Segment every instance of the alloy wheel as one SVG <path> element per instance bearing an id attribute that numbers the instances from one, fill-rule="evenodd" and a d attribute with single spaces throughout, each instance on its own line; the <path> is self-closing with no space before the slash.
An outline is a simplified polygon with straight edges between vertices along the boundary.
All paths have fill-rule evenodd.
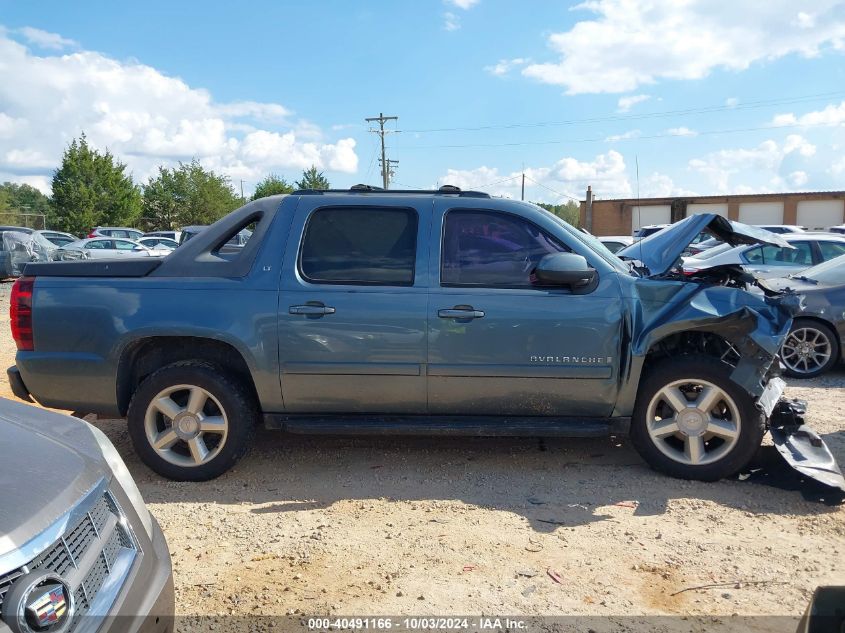
<path id="1" fill-rule="evenodd" d="M 684 379 L 672 382 L 658 391 L 650 401 L 647 411 L 646 425 L 650 439 L 661 452 L 675 461 L 685 465 L 698 466 L 714 463 L 728 454 L 736 444 L 740 436 L 741 420 L 738 407 L 729 394 L 715 384 L 699 379 Z"/>
<path id="2" fill-rule="evenodd" d="M 225 444 L 228 433 L 229 423 L 226 413 L 218 401 L 210 392 L 196 385 L 175 385 L 162 390 L 149 403 L 145 417 L 145 433 L 148 442 L 160 457 L 173 464 L 186 467 L 200 466 L 213 460 L 220 452 Z"/>
<path id="3" fill-rule="evenodd" d="M 784 363 L 794 374 L 807 374 L 817 371 L 826 365 L 830 360 L 832 352 L 832 343 L 824 332 L 812 327 L 801 327 L 790 332 L 783 345 L 781 355 Z"/>

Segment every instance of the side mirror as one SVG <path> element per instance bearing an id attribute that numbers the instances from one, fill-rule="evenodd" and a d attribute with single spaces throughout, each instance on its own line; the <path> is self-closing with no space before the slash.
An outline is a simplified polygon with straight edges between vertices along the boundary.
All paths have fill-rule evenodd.
<path id="1" fill-rule="evenodd" d="M 589 266 L 588 262 L 583 256 L 572 253 L 555 253 L 544 256 L 537 265 L 534 272 L 539 285 L 552 286 L 567 286 L 573 289 L 587 286 L 594 282 L 597 276 L 597 271 Z"/>

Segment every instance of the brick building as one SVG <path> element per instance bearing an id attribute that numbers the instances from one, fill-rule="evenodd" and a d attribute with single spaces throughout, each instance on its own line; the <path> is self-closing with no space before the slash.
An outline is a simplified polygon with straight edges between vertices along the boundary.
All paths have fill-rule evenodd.
<path id="1" fill-rule="evenodd" d="M 717 213 L 729 219 L 749 224 L 792 224 L 814 229 L 823 229 L 845 223 L 845 191 L 794 193 L 660 198 L 594 200 L 592 206 L 592 227 L 587 226 L 586 202 L 582 201 L 580 205 L 580 224 L 596 235 L 630 235 L 641 226 L 674 222 L 694 213 Z"/>

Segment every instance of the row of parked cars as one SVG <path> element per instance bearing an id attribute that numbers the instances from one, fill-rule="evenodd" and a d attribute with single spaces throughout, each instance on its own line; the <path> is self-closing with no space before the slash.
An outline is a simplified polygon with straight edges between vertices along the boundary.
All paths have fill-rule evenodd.
<path id="1" fill-rule="evenodd" d="M 739 267 L 765 283 L 767 287 L 780 290 L 791 289 L 801 294 L 803 300 L 801 310 L 794 320 L 791 331 L 781 350 L 781 356 L 788 375 L 800 378 L 812 378 L 828 371 L 842 359 L 845 348 L 845 250 L 845 225 L 832 227 L 825 231 L 811 231 L 804 227 L 792 225 L 760 225 L 755 227 L 779 235 L 785 244 L 749 244 L 731 245 L 704 232 L 686 248 L 686 255 L 681 260 L 681 271 L 686 276 L 692 277 L 720 267 Z M 637 260 L 637 242 L 664 230 L 671 225 L 651 225 L 640 228 L 633 236 L 606 236 L 598 238 L 608 249 L 624 258 Z"/>
<path id="2" fill-rule="evenodd" d="M 68 233 L 51 230 L 36 230 L 26 227 L 0 226 L 0 278 L 18 277 L 27 262 L 69 261 L 95 259 L 120 259 L 140 257 L 163 257 L 169 254 L 181 244 L 203 230 L 206 226 L 190 226 L 180 230 L 156 231 L 144 233 L 136 229 L 125 227 L 96 227 L 83 239 Z"/>

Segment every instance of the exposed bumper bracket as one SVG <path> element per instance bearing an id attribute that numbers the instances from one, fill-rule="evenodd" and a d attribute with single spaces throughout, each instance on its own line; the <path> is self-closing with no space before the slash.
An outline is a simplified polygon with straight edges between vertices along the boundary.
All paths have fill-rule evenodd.
<path id="1" fill-rule="evenodd" d="M 817 432 L 804 425 L 804 415 L 806 411 L 806 402 L 799 400 L 780 400 L 775 407 L 770 420 L 771 426 L 770 431 L 777 451 L 792 468 L 809 478 L 845 492 L 845 479 L 831 452 Z"/>

